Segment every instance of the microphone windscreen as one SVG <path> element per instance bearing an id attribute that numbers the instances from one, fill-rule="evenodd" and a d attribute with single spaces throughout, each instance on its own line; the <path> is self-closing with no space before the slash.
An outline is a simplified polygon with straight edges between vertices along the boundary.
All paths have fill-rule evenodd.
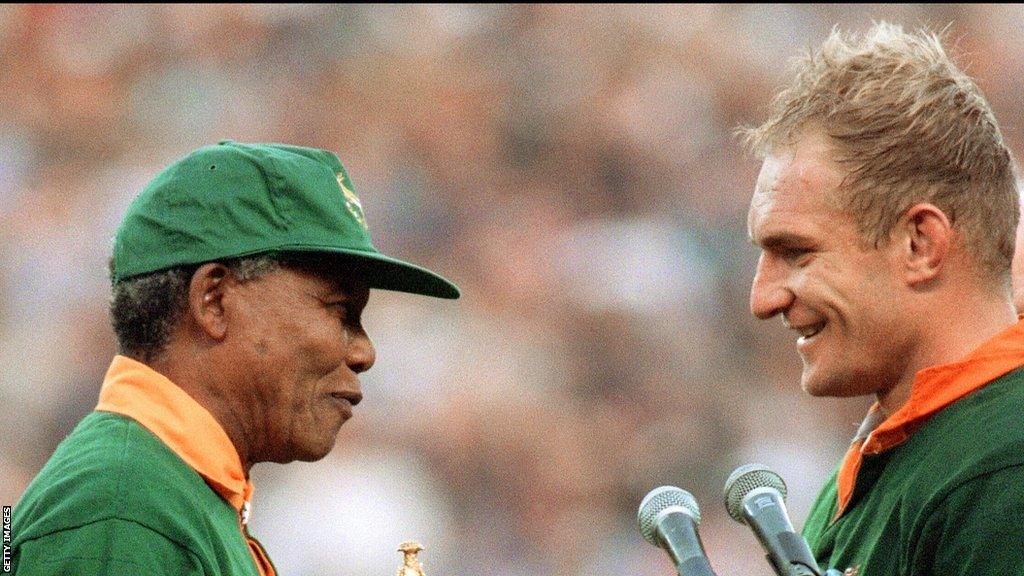
<path id="1" fill-rule="evenodd" d="M 648 493 L 642 501 L 638 510 L 637 520 L 639 529 L 644 539 L 653 545 L 658 546 L 656 535 L 656 521 L 659 514 L 671 507 L 680 507 L 693 518 L 696 525 L 700 523 L 700 512 L 696 500 L 689 492 L 674 486 L 661 486 Z"/>
<path id="2" fill-rule="evenodd" d="M 781 476 L 761 464 L 746 464 L 733 471 L 726 481 L 724 489 L 724 497 L 726 508 L 730 516 L 738 522 L 745 523 L 743 516 L 743 500 L 747 494 L 756 489 L 765 487 L 775 488 L 785 500 L 787 493 L 786 486 Z"/>

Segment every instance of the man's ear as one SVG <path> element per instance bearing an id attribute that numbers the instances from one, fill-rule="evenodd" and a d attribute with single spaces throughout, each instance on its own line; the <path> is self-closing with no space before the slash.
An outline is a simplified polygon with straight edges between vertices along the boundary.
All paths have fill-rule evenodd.
<path id="1" fill-rule="evenodd" d="M 955 233 L 947 216 L 941 209 L 930 203 L 920 203 L 909 208 L 898 221 L 894 233 L 893 241 L 900 247 L 899 252 L 905 281 L 911 286 L 917 286 L 932 281 L 939 275 L 950 253 Z"/>
<path id="2" fill-rule="evenodd" d="M 231 272 L 221 263 L 206 263 L 199 267 L 192 276 L 189 287 L 188 300 L 188 310 L 194 322 L 206 335 L 215 340 L 220 341 L 227 335 L 227 317 L 224 307 L 224 291 L 232 281 Z"/>

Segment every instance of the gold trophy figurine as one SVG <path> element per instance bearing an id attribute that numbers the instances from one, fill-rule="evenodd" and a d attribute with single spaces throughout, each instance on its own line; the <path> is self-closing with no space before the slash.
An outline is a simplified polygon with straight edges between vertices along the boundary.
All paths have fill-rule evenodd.
<path id="1" fill-rule="evenodd" d="M 425 576 L 422 565 L 417 558 L 417 553 L 425 549 L 417 542 L 411 540 L 400 543 L 397 551 L 404 552 L 404 558 L 403 565 L 398 569 L 397 576 Z"/>

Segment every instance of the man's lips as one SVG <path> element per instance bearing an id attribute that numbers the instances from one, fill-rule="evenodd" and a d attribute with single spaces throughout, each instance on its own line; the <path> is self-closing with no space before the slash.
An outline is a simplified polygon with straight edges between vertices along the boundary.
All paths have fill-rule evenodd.
<path id="1" fill-rule="evenodd" d="M 363 397 L 362 393 L 357 391 L 337 391 L 329 393 L 331 397 L 337 400 L 345 400 L 353 406 L 354 406 L 360 403 Z"/>
<path id="2" fill-rule="evenodd" d="M 826 326 L 826 321 L 798 326 L 791 326 L 791 329 L 800 334 L 800 336 L 797 340 L 797 345 L 800 346 L 809 342 L 822 332 Z"/>
<path id="3" fill-rule="evenodd" d="M 340 410 L 343 414 L 343 421 L 352 417 L 353 413 L 353 407 L 359 403 L 362 399 L 362 393 L 355 391 L 336 391 L 329 394 L 331 400 Z"/>

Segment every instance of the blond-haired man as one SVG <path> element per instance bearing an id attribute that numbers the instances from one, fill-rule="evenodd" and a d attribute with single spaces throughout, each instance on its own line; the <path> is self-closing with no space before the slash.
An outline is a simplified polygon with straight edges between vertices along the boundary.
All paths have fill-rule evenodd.
<path id="1" fill-rule="evenodd" d="M 825 484 L 803 529 L 821 566 L 865 574 L 999 574 L 1020 572 L 1024 563 L 1024 426 L 1019 425 L 1024 396 L 1024 328 L 1015 315 L 1010 280 L 1018 202 L 1013 162 L 989 106 L 974 83 L 951 62 L 935 35 L 881 23 L 859 36 L 834 32 L 820 47 L 801 60 L 796 78 L 775 100 L 770 117 L 762 126 L 746 131 L 747 141 L 764 160 L 749 211 L 749 236 L 762 249 L 751 291 L 751 312 L 764 320 L 778 315 L 796 334 L 804 390 L 815 396 L 873 396 L 877 398 L 833 477 Z"/>

